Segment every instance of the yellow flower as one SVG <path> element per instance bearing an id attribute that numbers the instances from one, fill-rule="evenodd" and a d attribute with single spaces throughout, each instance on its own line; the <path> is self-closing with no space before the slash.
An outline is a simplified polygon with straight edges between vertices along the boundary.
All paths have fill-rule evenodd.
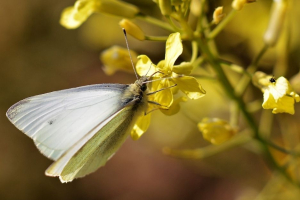
<path id="1" fill-rule="evenodd" d="M 294 92 L 289 82 L 286 78 L 282 77 L 279 77 L 276 81 L 272 76 L 268 75 L 267 75 L 262 72 L 256 72 L 253 77 L 253 81 L 254 85 L 255 85 L 261 89 L 264 94 L 264 101 L 262 105 L 263 109 L 273 109 L 272 113 L 276 114 L 279 113 L 285 113 L 294 114 L 294 101 L 299 102 L 300 100 L 300 99 L 299 95 Z"/>
<path id="2" fill-rule="evenodd" d="M 163 89 L 162 91 L 156 93 L 151 100 L 157 102 L 166 107 L 168 107 L 172 104 L 173 100 L 173 91 L 169 87 L 175 85 L 191 99 L 197 99 L 202 97 L 206 92 L 194 77 L 188 76 L 184 76 L 190 73 L 192 69 L 192 65 L 186 62 L 179 64 L 181 65 L 174 66 L 176 60 L 181 54 L 183 50 L 180 33 L 172 33 L 168 38 L 166 43 L 166 47 L 165 60 L 160 61 L 157 66 L 152 63 L 150 59 L 146 55 L 142 55 L 138 57 L 138 61 L 136 67 L 138 74 L 142 76 L 147 74 L 150 75 L 156 72 L 161 72 L 154 75 L 154 79 L 160 79 L 157 81 L 152 82 L 151 90 L 154 91 L 158 90 Z"/>
<path id="3" fill-rule="evenodd" d="M 138 118 L 131 132 L 131 137 L 133 140 L 137 140 L 141 137 L 144 132 L 146 132 L 149 127 L 151 120 L 151 115 L 150 113 L 146 115 L 144 115 L 144 114 L 138 117 Z"/>
<path id="4" fill-rule="evenodd" d="M 229 125 L 228 122 L 225 121 L 221 119 L 215 118 L 204 118 L 198 125 L 199 130 L 201 131 L 204 138 L 205 139 L 211 143 L 215 145 L 221 144 L 227 141 L 236 134 L 237 130 Z"/>
<path id="5" fill-rule="evenodd" d="M 132 65 L 130 59 L 127 49 L 122 47 L 116 46 L 112 46 L 112 47 L 104 51 L 100 54 L 100 59 L 102 62 L 104 66 L 103 68 L 104 72 L 108 75 L 112 75 L 117 71 L 119 70 L 128 72 L 132 73 L 133 71 Z M 132 58 L 134 65 L 137 61 L 137 53 L 131 50 L 130 51 Z"/>
<path id="6" fill-rule="evenodd" d="M 92 14 L 98 12 L 107 13 L 105 14 L 110 14 L 127 18 L 133 18 L 139 11 L 139 9 L 135 6 L 128 3 L 122 1 L 112 0 L 77 0 L 74 5 L 75 6 L 68 7 L 63 10 L 60 21 L 61 25 L 69 29 L 74 29 L 78 27 Z"/>

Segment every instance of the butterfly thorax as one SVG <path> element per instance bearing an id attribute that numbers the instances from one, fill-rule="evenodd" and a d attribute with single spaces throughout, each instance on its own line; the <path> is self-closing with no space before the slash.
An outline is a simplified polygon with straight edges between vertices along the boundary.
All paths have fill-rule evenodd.
<path id="1" fill-rule="evenodd" d="M 143 76 L 132 84 L 128 85 L 122 97 L 122 103 L 124 103 L 126 105 L 133 104 L 137 106 L 145 105 L 145 102 L 147 102 L 147 97 L 146 93 L 147 89 L 147 85 L 144 81 L 148 81 L 148 77 Z"/>

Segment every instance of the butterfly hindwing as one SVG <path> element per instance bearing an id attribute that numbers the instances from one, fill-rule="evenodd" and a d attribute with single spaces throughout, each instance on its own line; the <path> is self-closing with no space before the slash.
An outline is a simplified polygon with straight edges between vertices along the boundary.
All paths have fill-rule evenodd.
<path id="1" fill-rule="evenodd" d="M 136 113 L 132 112 L 133 106 L 129 106 L 124 108 L 109 119 L 104 123 L 105 125 L 101 127 L 99 131 L 90 138 L 85 139 L 89 141 L 80 146 L 80 144 L 72 148 L 64 155 L 47 169 L 46 174 L 52 176 L 59 176 L 62 182 L 66 182 L 71 181 L 75 178 L 82 177 L 94 171 L 105 164 L 108 159 L 117 151 L 124 142 L 127 137 L 132 126 L 133 119 Z"/>

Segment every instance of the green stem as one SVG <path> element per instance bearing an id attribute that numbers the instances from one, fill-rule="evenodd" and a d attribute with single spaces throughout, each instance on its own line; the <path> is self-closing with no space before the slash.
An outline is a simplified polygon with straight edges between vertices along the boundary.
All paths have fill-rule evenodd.
<path id="1" fill-rule="evenodd" d="M 203 65 L 202 64 L 205 60 L 203 56 L 198 57 L 193 63 L 192 63 L 194 67 L 194 68 L 199 67 L 201 66 L 199 65 Z"/>
<path id="2" fill-rule="evenodd" d="M 194 63 L 197 58 L 198 54 L 198 45 L 196 41 L 193 41 L 191 42 L 192 46 L 192 54 L 191 61 L 189 62 Z"/>
<path id="3" fill-rule="evenodd" d="M 230 140 L 222 144 L 218 145 L 211 145 L 201 148 L 193 149 L 189 149 L 179 150 L 168 148 L 167 147 L 163 149 L 164 154 L 175 157 L 183 158 L 188 159 L 203 159 L 217 154 L 224 151 L 246 143 L 252 140 L 252 137 L 247 134 L 241 133 Z"/>
<path id="4" fill-rule="evenodd" d="M 239 116 L 239 112 L 240 114 L 237 104 L 235 102 L 231 102 L 230 107 L 230 124 L 232 127 L 236 127 L 238 126 Z"/>
<path id="5" fill-rule="evenodd" d="M 209 33 L 211 34 L 209 34 L 207 39 L 212 39 L 216 37 L 224 28 L 232 19 L 236 14 L 238 12 L 235 10 L 233 8 L 226 18 L 219 23 L 214 30 Z"/>
<path id="6" fill-rule="evenodd" d="M 253 113 L 254 113 L 261 110 L 262 104 L 262 103 L 261 99 L 257 99 L 259 100 L 256 100 L 252 102 L 247 102 L 247 108 L 248 112 Z"/>
<path id="7" fill-rule="evenodd" d="M 206 4 L 206 0 L 202 0 L 202 5 L 200 14 L 198 18 L 196 30 L 195 31 L 196 35 L 200 35 L 200 33 L 202 30 L 202 20 L 205 12 Z"/>
<path id="8" fill-rule="evenodd" d="M 237 86 L 236 91 L 237 95 L 243 95 L 243 94 L 246 90 L 251 80 L 251 76 L 248 75 L 251 74 L 252 74 L 257 70 L 258 64 L 263 55 L 265 54 L 269 47 L 270 46 L 265 45 L 264 46 L 261 50 L 256 57 L 255 56 L 251 63 L 247 69 L 248 74 L 247 75 L 243 75 L 238 84 L 237 83 L 238 87 Z"/>
<path id="9" fill-rule="evenodd" d="M 260 122 L 258 123 L 262 125 L 259 126 L 259 131 L 261 135 L 261 138 L 269 139 L 271 136 L 273 122 L 274 116 L 270 111 L 271 110 L 262 110 L 261 113 L 260 118 Z M 261 105 L 260 106 L 261 108 Z"/>
<path id="10" fill-rule="evenodd" d="M 250 77 L 252 76 L 242 67 L 231 62 L 221 59 L 219 59 L 219 63 L 224 65 L 228 67 L 233 71 L 234 71 L 238 73 L 248 75 Z"/>
<path id="11" fill-rule="evenodd" d="M 217 80 L 217 78 L 212 76 L 199 75 L 195 74 L 191 74 L 192 76 L 198 79 L 203 79 L 215 81 Z"/>
<path id="12" fill-rule="evenodd" d="M 269 146 L 283 153 L 299 157 L 300 155 L 300 153 L 299 152 L 291 151 L 293 150 L 288 150 L 273 143 L 269 141 L 265 140 L 264 142 Z"/>
<path id="13" fill-rule="evenodd" d="M 167 18 L 170 24 L 173 28 L 175 31 L 179 32 L 183 31 L 175 24 L 170 16 L 167 16 Z"/>
<path id="14" fill-rule="evenodd" d="M 178 19 L 181 26 L 183 30 L 183 33 L 182 38 L 188 39 L 192 39 L 193 37 L 193 31 L 187 22 L 188 21 L 185 21 L 180 15 Z"/>
<path id="15" fill-rule="evenodd" d="M 221 66 L 218 62 L 214 57 L 206 45 L 205 46 L 201 40 L 198 40 L 198 44 L 203 53 L 207 56 L 207 59 L 218 75 L 218 77 L 222 85 L 229 97 L 235 101 L 238 105 L 248 122 L 252 129 L 257 129 L 256 125 L 251 115 L 247 112 L 245 104 L 242 99 L 235 95 L 234 89 L 227 78 Z"/>
<path id="16" fill-rule="evenodd" d="M 258 63 L 264 54 L 265 54 L 269 47 L 268 45 L 264 45 L 263 47 L 256 57 L 255 57 L 250 65 L 251 66 L 258 68 L 257 67 Z"/>
<path id="17" fill-rule="evenodd" d="M 247 110 L 244 102 L 241 97 L 237 96 L 235 93 L 233 88 L 220 65 L 205 44 L 200 40 L 198 40 L 198 44 L 203 53 L 206 57 L 208 61 L 214 69 L 218 76 L 220 82 L 223 88 L 229 97 L 236 102 L 240 109 L 245 119 L 248 123 L 254 134 L 253 137 L 262 144 L 263 150 L 265 154 L 265 156 L 271 165 L 282 174 L 292 183 L 300 187 L 297 183 L 295 183 L 284 168 L 279 165 L 273 157 L 268 147 L 268 145 L 264 139 L 260 137 L 259 131 L 254 119 L 251 115 Z"/>
<path id="18" fill-rule="evenodd" d="M 153 24 L 162 28 L 171 32 L 174 32 L 174 29 L 168 24 L 158 19 L 154 18 L 153 17 L 141 14 L 137 15 L 137 18 L 147 22 Z"/>
<path id="19" fill-rule="evenodd" d="M 161 41 L 165 42 L 168 38 L 169 37 L 161 36 L 145 36 L 145 40 L 156 41 Z"/>

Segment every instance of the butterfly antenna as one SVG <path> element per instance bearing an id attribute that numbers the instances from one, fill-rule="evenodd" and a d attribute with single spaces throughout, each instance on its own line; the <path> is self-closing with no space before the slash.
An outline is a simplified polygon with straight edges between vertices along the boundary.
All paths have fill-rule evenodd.
<path id="1" fill-rule="evenodd" d="M 183 76 L 179 76 L 177 77 L 166 77 L 158 79 L 151 80 L 147 81 L 142 82 L 144 83 L 149 83 L 162 80 L 169 79 L 174 79 L 182 77 Z"/>
<path id="2" fill-rule="evenodd" d="M 127 48 L 130 58 L 131 63 L 135 74 L 137 79 L 139 79 L 138 75 L 134 66 L 132 58 L 130 51 L 128 42 L 127 38 L 127 34 L 125 29 L 124 28 L 122 29 L 124 34 Z"/>
<path id="3" fill-rule="evenodd" d="M 152 63 L 150 63 L 150 66 L 145 76 L 147 76 L 152 66 Z"/>

